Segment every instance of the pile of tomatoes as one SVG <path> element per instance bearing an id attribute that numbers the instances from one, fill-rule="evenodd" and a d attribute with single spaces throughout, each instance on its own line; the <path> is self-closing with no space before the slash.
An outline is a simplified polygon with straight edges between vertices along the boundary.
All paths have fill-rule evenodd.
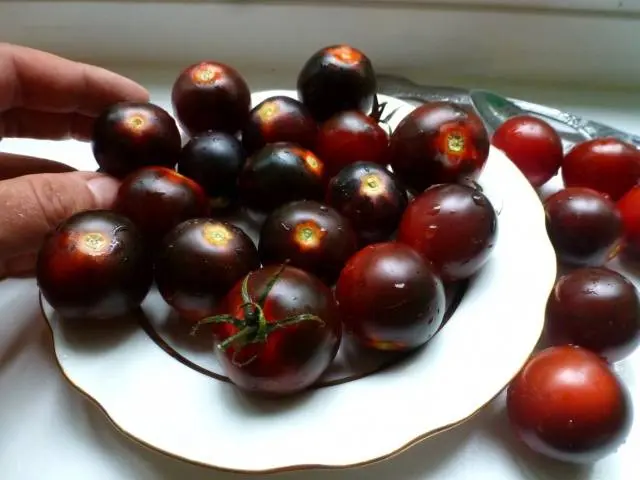
<path id="1" fill-rule="evenodd" d="M 38 257 L 37 278 L 43 296 L 66 322 L 108 321 L 138 309 L 155 283 L 164 300 L 192 327 L 212 332 L 216 354 L 230 381 L 245 392 L 274 396 L 294 394 L 312 386 L 329 367 L 346 335 L 367 349 L 410 352 L 428 343 L 443 325 L 448 288 L 473 276 L 485 265 L 497 241 L 498 221 L 493 205 L 476 182 L 488 158 L 491 139 L 476 112 L 450 102 L 433 102 L 414 109 L 390 134 L 384 129 L 385 106 L 378 103 L 374 68 L 365 53 L 345 44 L 321 48 L 304 63 L 297 78 L 298 100 L 284 96 L 269 97 L 252 107 L 248 82 L 231 66 L 209 60 L 192 65 L 178 75 L 171 92 L 173 116 L 155 104 L 126 102 L 112 105 L 96 120 L 92 148 L 100 170 L 123 180 L 113 209 L 79 212 L 60 224 L 45 240 Z M 546 200 L 549 234 L 561 261 L 586 267 L 559 279 L 548 305 L 548 331 L 556 343 L 581 345 L 547 350 L 532 359 L 509 389 L 509 412 L 523 439 L 538 451 L 569 459 L 610 446 L 621 436 L 630 411 L 625 391 L 598 354 L 617 359 L 635 347 L 638 334 L 638 296 L 632 284 L 615 272 L 598 267 L 621 249 L 623 237 L 628 252 L 640 251 L 640 218 L 633 204 L 640 202 L 640 163 L 635 150 L 609 139 L 579 146 L 565 157 L 557 134 L 545 123 L 527 116 L 506 123 L 494 134 L 493 143 L 505 151 L 537 188 L 556 174 L 561 164 L 568 189 Z M 624 176 L 625 182 L 612 180 L 614 174 Z"/>
<path id="2" fill-rule="evenodd" d="M 371 61 L 364 53 L 348 45 L 333 45 L 317 51 L 303 64 L 297 79 L 298 100 L 283 95 L 267 98 L 252 107 L 250 89 L 241 74 L 229 65 L 207 60 L 187 67 L 175 80 L 171 94 L 174 116 L 153 103 L 118 103 L 105 110 L 95 123 L 92 146 L 100 170 L 123 180 L 112 210 L 79 212 L 61 224 L 46 240 L 40 252 L 37 273 L 41 293 L 66 321 L 102 321 L 138 309 L 154 282 L 165 301 L 191 326 L 213 332 L 216 354 L 228 378 L 243 391 L 270 396 L 294 394 L 313 385 L 328 368 L 347 335 L 365 349 L 408 353 L 429 342 L 444 322 L 449 287 L 474 275 L 488 260 L 497 238 L 497 214 L 476 181 L 488 157 L 491 142 L 482 122 L 474 112 L 450 103 L 428 104 L 410 113 L 391 134 L 382 120 L 386 110 L 376 96 L 376 79 Z"/>
<path id="3" fill-rule="evenodd" d="M 618 256 L 629 262 L 640 261 L 640 149 L 615 138 L 600 138 L 579 143 L 564 154 L 560 137 L 551 125 L 536 117 L 522 116 L 507 120 L 494 133 L 492 143 L 506 154 L 537 189 L 559 173 L 564 187 L 549 195 L 542 195 L 548 235 L 555 250 L 561 272 L 549 297 L 546 310 L 545 337 L 548 347 L 533 356 L 508 388 L 507 403 L 510 419 L 523 440 L 536 451 L 566 461 L 594 461 L 613 451 L 626 439 L 633 415 L 629 392 L 609 365 L 628 356 L 640 343 L 640 301 L 637 289 L 631 281 L 610 267 L 609 262 Z"/>

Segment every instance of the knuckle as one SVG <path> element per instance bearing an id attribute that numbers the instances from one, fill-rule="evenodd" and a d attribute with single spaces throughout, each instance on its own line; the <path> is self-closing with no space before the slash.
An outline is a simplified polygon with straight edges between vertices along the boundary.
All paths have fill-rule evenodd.
<path id="1" fill-rule="evenodd" d="M 55 181 L 52 176 L 44 175 L 40 175 L 36 182 L 35 177 L 29 179 L 28 183 L 33 194 L 37 210 L 49 229 L 54 229 L 61 221 L 75 213 L 76 207 L 76 202 L 74 198 L 74 192 L 65 185 Z"/>

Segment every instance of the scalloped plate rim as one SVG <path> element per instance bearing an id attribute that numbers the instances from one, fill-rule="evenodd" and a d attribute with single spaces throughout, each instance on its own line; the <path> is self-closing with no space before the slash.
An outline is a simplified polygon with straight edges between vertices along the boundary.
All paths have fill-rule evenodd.
<path id="1" fill-rule="evenodd" d="M 447 423 L 407 439 L 398 446 L 381 455 L 355 461 L 327 463 L 297 463 L 269 468 L 244 469 L 214 464 L 185 457 L 154 445 L 148 441 L 132 433 L 114 417 L 102 403 L 73 380 L 74 375 L 61 359 L 62 354 L 55 338 L 55 328 L 46 312 L 45 302 L 40 293 L 39 299 L 42 312 L 51 335 L 56 363 L 64 377 L 76 390 L 90 400 L 124 436 L 147 448 L 174 459 L 197 465 L 222 471 L 255 475 L 315 469 L 327 470 L 355 468 L 380 462 L 395 456 L 428 438 L 456 427 L 469 420 L 500 394 L 534 351 L 543 329 L 543 319 L 538 322 L 535 338 L 530 338 L 530 350 L 522 353 L 520 362 L 513 367 L 513 372 L 501 388 L 480 402 L 472 409 L 452 422 Z M 546 245 L 540 247 L 542 253 L 546 253 L 549 264 L 544 286 L 547 296 L 555 280 L 556 272 L 555 256 L 547 238 Z M 266 90 L 252 93 L 253 105 L 259 101 L 275 95 L 287 95 L 296 98 L 295 92 L 291 90 Z M 525 179 L 500 151 L 492 147 L 489 158 L 496 158 L 512 169 L 511 175 L 520 177 L 522 186 L 525 186 Z M 407 113 L 416 108 L 408 103 L 379 94 L 380 102 L 389 101 L 396 104 Z M 540 203 L 538 210 L 538 224 L 542 227 L 543 211 Z M 530 195 L 537 195 L 532 188 L 528 186 Z M 466 301 L 463 297 L 459 310 Z M 451 321 L 457 316 L 455 312 Z M 469 298 L 469 290 L 465 296 Z M 540 292 L 540 301 L 543 296 Z"/>

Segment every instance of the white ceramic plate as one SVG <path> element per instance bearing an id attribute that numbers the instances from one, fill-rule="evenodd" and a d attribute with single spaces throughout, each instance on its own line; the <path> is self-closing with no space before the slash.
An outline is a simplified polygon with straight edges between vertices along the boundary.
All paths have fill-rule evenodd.
<path id="1" fill-rule="evenodd" d="M 99 405 L 118 429 L 136 441 L 175 458 L 224 470 L 259 473 L 310 468 L 344 468 L 383 460 L 430 436 L 453 427 L 470 418 L 501 391 L 529 358 L 542 332 L 546 299 L 556 277 L 555 255 L 546 234 L 543 210 L 538 197 L 518 169 L 494 148 L 479 182 L 500 213 L 498 238 L 491 259 L 472 281 L 451 319 L 425 349 L 404 360 L 378 372 L 356 380 L 316 389 L 295 398 L 277 402 L 249 400 L 230 384 L 215 377 L 217 367 L 209 344 L 189 345 L 185 332 L 155 291 L 150 294 L 144 304 L 146 330 L 134 320 L 113 331 L 75 331 L 62 324 L 50 306 L 43 301 L 43 311 L 51 327 L 57 360 L 64 375 L 77 389 Z M 355 362 L 343 351 L 324 380 L 339 380 L 382 366 L 378 358 Z M 392 129 L 415 107 L 383 95 L 389 112 L 397 110 L 389 122 Z M 266 91 L 254 94 L 254 104 L 275 94 L 296 95 L 291 91 Z"/>

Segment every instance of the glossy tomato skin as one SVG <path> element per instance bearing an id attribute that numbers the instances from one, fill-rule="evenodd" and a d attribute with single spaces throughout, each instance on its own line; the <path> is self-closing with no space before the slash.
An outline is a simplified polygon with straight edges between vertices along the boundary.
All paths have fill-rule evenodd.
<path id="1" fill-rule="evenodd" d="M 498 232 L 497 214 L 488 198 L 477 189 L 469 186 L 456 184 L 444 184 L 430 187 L 409 204 L 403 215 L 398 229 L 397 240 L 410 246 L 420 253 L 425 259 L 431 262 L 444 282 L 449 282 L 468 278 L 474 274 L 485 264 L 493 250 Z"/>
<path id="2" fill-rule="evenodd" d="M 358 235 L 361 245 L 388 240 L 397 227 L 408 202 L 408 194 L 398 178 L 382 166 L 367 162 L 355 162 L 342 169 L 339 173 L 330 180 L 327 190 L 326 199 L 327 204 L 333 207 L 349 220 Z"/>
<path id="3" fill-rule="evenodd" d="M 295 143 L 304 148 L 311 150 L 315 149 L 318 126 L 306 107 L 299 101 L 287 96 L 275 96 L 266 99 L 254 107 L 251 111 L 247 122 L 242 132 L 242 141 L 245 148 L 250 155 L 270 143 L 287 142 Z"/>
<path id="4" fill-rule="evenodd" d="M 599 138 L 580 143 L 567 153 L 562 164 L 562 175 L 565 186 L 570 187 L 584 187 L 591 188 L 607 195 L 614 201 L 618 200 L 635 185 L 640 182 L 640 151 L 632 145 L 614 138 Z"/>
<path id="5" fill-rule="evenodd" d="M 557 174 L 564 157 L 562 142 L 558 134 L 553 127 L 543 120 L 533 116 L 523 115 L 508 119 L 495 130 L 492 139 L 492 144 L 504 152 L 507 157 L 516 165 L 534 187 L 540 187 Z"/>
<path id="6" fill-rule="evenodd" d="M 577 266 L 601 266 L 617 254 L 622 232 L 622 220 L 615 204 L 610 200 L 600 193 L 592 189 L 577 187 L 568 187 L 548 197 L 544 202 L 544 206 L 546 218 L 546 229 L 559 261 L 563 264 Z"/>
<path id="7" fill-rule="evenodd" d="M 533 356 L 509 386 L 507 394 L 507 409 L 510 421 L 521 440 L 536 452 L 563 461 L 575 463 L 591 463 L 615 451 L 625 440 L 628 435 L 633 414 L 629 393 L 624 385 L 610 369 L 606 362 L 594 353 L 577 346 L 559 346 L 546 349 Z"/>
<path id="8" fill-rule="evenodd" d="M 216 348 L 217 355 L 226 374 L 233 383 L 246 392 L 263 396 L 281 396 L 294 394 L 310 387 L 321 377 L 336 356 L 342 335 L 342 328 L 336 303 L 330 289 L 314 276 L 294 267 L 285 267 L 269 293 L 263 308 L 266 320 L 270 323 L 300 314 L 314 314 L 323 322 L 306 321 L 287 327 L 275 330 L 269 335 L 265 343 L 253 343 L 237 349 L 233 345 L 225 351 Z M 269 282 L 281 267 L 275 265 L 262 268 L 251 273 L 248 282 L 248 293 L 253 301 L 257 301 Z M 241 281 L 227 294 L 223 309 L 233 315 L 238 315 L 243 318 L 242 308 Z M 230 324 L 222 324 L 214 326 L 214 337 L 217 344 L 239 332 L 238 328 Z M 255 360 L 243 365 L 255 355 Z"/>
<path id="9" fill-rule="evenodd" d="M 625 195 L 618 201 L 617 206 L 621 216 L 623 224 L 624 248 L 627 257 L 634 260 L 640 260 L 640 185 L 635 186 Z"/>
<path id="10" fill-rule="evenodd" d="M 584 347 L 604 357 L 611 362 L 621 360 L 633 352 L 640 342 L 640 300 L 636 289 L 632 282 L 619 273 L 606 268 L 582 268 L 571 271 L 558 279 L 547 301 L 545 331 L 550 342 L 555 345 L 572 344 Z"/>
<path id="11" fill-rule="evenodd" d="M 245 150 L 239 140 L 232 135 L 224 132 L 205 132 L 191 138 L 182 149 L 178 164 L 177 171 L 200 184 L 210 199 L 210 206 L 216 210 L 228 207 L 236 202 L 238 194 L 237 182 L 247 157 Z"/>
<path id="12" fill-rule="evenodd" d="M 313 152 L 291 143 L 283 142 L 267 145 L 248 159 L 241 173 L 239 180 L 239 189 L 242 202 L 249 208 L 262 212 L 269 212 L 280 206 L 295 200 L 322 200 L 326 183 L 324 164 Z"/>
<path id="13" fill-rule="evenodd" d="M 421 191 L 432 185 L 457 182 L 477 179 L 483 169 L 489 155 L 490 145 L 489 137 L 482 121 L 477 114 L 466 108 L 452 103 L 442 102 L 433 102 L 422 105 L 414 110 L 402 120 L 391 136 L 390 147 L 390 162 L 395 174 L 411 188 Z"/>
<path id="14" fill-rule="evenodd" d="M 46 238 L 38 254 L 36 276 L 41 293 L 49 303 L 65 320 L 86 321 L 109 319 L 127 314 L 138 308 L 150 290 L 153 278 L 153 267 L 152 258 L 137 228 L 128 218 L 108 210 L 93 210 L 76 213 L 61 223 Z"/>
<path id="15" fill-rule="evenodd" d="M 175 170 L 163 167 L 147 167 L 137 170 L 125 177 L 119 189 L 113 209 L 131 219 L 136 225 L 150 245 L 156 245 L 160 243 L 165 235 L 181 222 L 191 218 L 206 217 L 209 212 L 208 200 L 202 188 L 195 182 L 179 174 Z"/>
<path id="16" fill-rule="evenodd" d="M 119 102 L 104 110 L 94 123 L 92 138 L 92 151 L 101 171 L 116 177 L 121 178 L 141 167 L 154 165 L 173 168 L 177 162 L 181 147 L 180 133 L 174 120 L 164 109 L 151 103 L 129 102 Z"/>
<path id="17" fill-rule="evenodd" d="M 260 259 L 263 265 L 281 264 L 288 260 L 290 265 L 308 271 L 330 285 L 334 284 L 344 264 L 357 249 L 357 237 L 349 221 L 334 209 L 316 201 L 302 200 L 286 204 L 271 213 L 264 222 L 260 233 L 259 248 Z"/>
<path id="18" fill-rule="evenodd" d="M 251 95 L 247 82 L 239 72 L 229 65 L 213 61 L 204 61 L 189 66 L 177 77 L 172 87 L 171 98 L 174 112 L 182 128 L 191 136 L 208 131 L 219 131 L 234 134 L 240 130 L 248 119 L 251 103 Z"/>
<path id="19" fill-rule="evenodd" d="M 373 65 L 368 57 L 361 51 L 351 46 L 345 44 L 328 46 L 314 53 L 303 66 L 298 76 L 297 83 L 298 96 L 318 122 L 323 122 L 339 112 L 349 110 L 359 110 L 367 113 L 372 108 L 377 86 Z"/>
<path id="20" fill-rule="evenodd" d="M 316 152 L 325 164 L 330 177 L 335 175 L 346 166 L 358 161 L 370 162 L 381 165 L 387 165 L 389 158 L 389 139 L 387 134 L 381 126 L 371 117 L 363 112 L 350 110 L 338 113 L 322 124 L 318 136 Z"/>
<path id="21" fill-rule="evenodd" d="M 398 242 L 386 242 L 367 246 L 351 257 L 343 269 L 336 286 L 335 294 L 341 317 L 346 329 L 364 345 L 373 349 L 403 351 L 412 350 L 428 342 L 437 332 L 443 321 L 445 310 L 445 292 L 442 282 L 430 265 L 412 248 Z"/>
<path id="22" fill-rule="evenodd" d="M 259 260 L 257 250 L 251 239 L 239 228 L 229 223 L 207 218 L 186 220 L 173 229 L 165 238 L 156 258 L 155 277 L 158 288 L 164 300 L 171 306 L 187 321 L 197 321 L 217 311 L 218 304 L 236 282 L 249 272 L 259 267 Z"/>

